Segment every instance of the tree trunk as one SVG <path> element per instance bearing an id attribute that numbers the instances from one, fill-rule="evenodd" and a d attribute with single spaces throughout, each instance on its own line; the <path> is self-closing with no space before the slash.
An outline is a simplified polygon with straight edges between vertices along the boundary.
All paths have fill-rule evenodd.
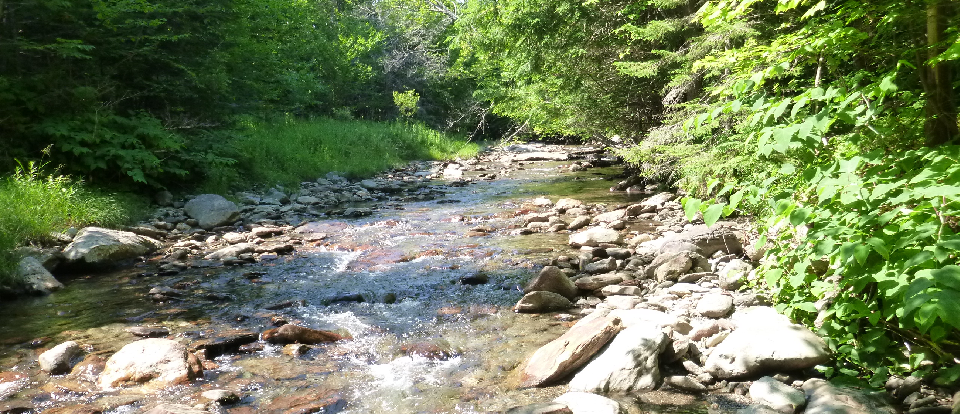
<path id="1" fill-rule="evenodd" d="M 926 95 L 925 112 L 926 116 L 925 129 L 928 145 L 935 146 L 946 144 L 958 140 L 957 112 L 952 85 L 952 73 L 949 62 L 940 62 L 932 65 L 924 64 L 922 68 L 923 74 L 922 78 Z M 952 9 L 946 0 L 927 0 L 927 60 L 932 59 L 940 55 L 944 50 L 943 40 L 949 13 Z"/>

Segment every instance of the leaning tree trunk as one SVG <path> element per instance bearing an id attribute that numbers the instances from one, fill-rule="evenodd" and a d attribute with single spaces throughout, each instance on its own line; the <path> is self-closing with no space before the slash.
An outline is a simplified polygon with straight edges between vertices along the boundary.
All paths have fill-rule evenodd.
<path id="1" fill-rule="evenodd" d="M 942 145 L 957 140 L 959 134 L 957 122 L 957 109 L 954 99 L 950 62 L 940 62 L 932 64 L 924 64 L 921 69 L 926 96 L 925 111 L 926 116 L 925 129 L 928 145 L 933 146 Z M 943 42 L 949 16 L 953 6 L 949 4 L 949 0 L 927 0 L 927 54 L 926 59 L 930 61 L 940 55 L 944 50 Z"/>

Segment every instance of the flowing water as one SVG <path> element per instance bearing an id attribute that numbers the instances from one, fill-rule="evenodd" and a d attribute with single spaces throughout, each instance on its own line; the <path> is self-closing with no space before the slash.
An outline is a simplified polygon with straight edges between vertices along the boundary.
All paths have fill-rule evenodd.
<path id="1" fill-rule="evenodd" d="M 320 220 L 298 227 L 297 232 L 327 234 L 324 240 L 299 246 L 294 254 L 254 265 L 190 269 L 174 276 L 150 276 L 135 268 L 109 274 L 81 275 L 66 281 L 67 288 L 48 297 L 24 299 L 0 305 L 0 370 L 29 375 L 29 379 L 0 389 L 0 405 L 34 407 L 34 411 L 85 403 L 106 408 L 111 413 L 137 412 L 157 401 L 196 404 L 198 392 L 221 387 L 239 392 L 244 398 L 230 412 L 262 412 L 274 398 L 295 395 L 338 395 L 346 401 L 346 413 L 462 413 L 497 412 L 517 405 L 548 401 L 566 391 L 565 385 L 536 389 L 517 389 L 517 366 L 540 346 L 562 334 L 573 322 L 563 316 L 514 314 L 509 308 L 522 296 L 520 288 L 545 262 L 568 251 L 564 234 L 509 235 L 514 216 L 535 207 L 526 204 L 539 195 L 550 198 L 575 197 L 591 203 L 625 204 L 633 201 L 626 194 L 608 192 L 619 171 L 613 168 L 563 174 L 557 162 L 531 163 L 503 178 L 478 182 L 462 187 L 442 187 L 446 195 L 435 200 L 386 205 L 363 219 Z M 136 338 L 123 330 L 133 325 L 164 326 L 185 343 L 226 336 L 234 330 L 264 331 L 278 318 L 305 326 L 349 334 L 354 339 L 312 347 L 299 357 L 284 354 L 281 347 L 267 344 L 252 353 L 219 355 L 200 381 L 148 395 L 132 390 L 101 391 L 81 375 L 51 376 L 38 372 L 36 357 L 41 349 L 69 339 L 83 344 L 88 352 L 106 357 Z M 658 392 L 619 398 L 634 412 L 708 412 L 702 397 Z M 423 343 L 449 351 L 451 357 L 439 360 L 403 353 L 403 346 Z M 154 302 L 146 292 L 154 286 L 171 286 L 186 292 L 183 298 Z M 482 225 L 497 229 L 491 236 L 467 237 L 469 229 Z M 486 283 L 470 284 L 476 278 L 487 279 Z"/>

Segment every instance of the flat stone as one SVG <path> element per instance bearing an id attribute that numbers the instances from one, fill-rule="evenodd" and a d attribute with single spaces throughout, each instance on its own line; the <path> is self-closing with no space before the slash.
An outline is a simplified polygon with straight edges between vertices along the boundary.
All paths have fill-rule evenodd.
<path id="1" fill-rule="evenodd" d="M 621 283 L 625 279 L 621 276 L 613 273 L 584 277 L 577 279 L 574 283 L 578 289 L 589 291 L 593 291 L 611 285 L 615 285 Z"/>
<path id="2" fill-rule="evenodd" d="M 574 376 L 569 385 L 571 391 L 611 393 L 628 393 L 636 391 L 654 389 L 660 380 L 659 363 L 658 357 L 667 344 L 668 338 L 656 325 L 650 324 L 645 325 L 639 324 L 621 331 L 612 341 L 606 349 Z"/>
<path id="3" fill-rule="evenodd" d="M 222 260 L 227 258 L 236 257 L 244 253 L 249 253 L 254 252 L 257 247 L 257 245 L 253 243 L 238 243 L 218 250 L 206 255 L 203 259 L 210 260 Z"/>
<path id="4" fill-rule="evenodd" d="M 601 293 L 605 296 L 615 296 L 619 295 L 630 296 L 641 296 L 643 292 L 642 288 L 635 286 L 608 285 L 601 289 Z"/>
<path id="5" fill-rule="evenodd" d="M 165 337 L 169 335 L 169 330 L 164 327 L 152 327 L 137 326 L 125 328 L 125 331 L 139 337 L 146 338 L 156 338 Z"/>
<path id="6" fill-rule="evenodd" d="M 144 414 L 210 414 L 205 409 L 198 409 L 188 405 L 182 404 L 171 404 L 163 403 L 165 404 L 160 404 L 144 412 Z"/>
<path id="7" fill-rule="evenodd" d="M 347 402 L 338 392 L 330 390 L 322 390 L 291 394 L 287 394 L 276 397 L 268 404 L 265 407 L 261 406 L 261 412 L 269 414 L 308 413 L 314 413 L 333 414 L 342 411 L 346 408 Z"/>
<path id="8" fill-rule="evenodd" d="M 720 294 L 707 294 L 698 301 L 694 311 L 701 316 L 713 318 L 720 318 L 729 314 L 733 309 L 733 299 L 731 296 Z"/>
<path id="9" fill-rule="evenodd" d="M 612 229 L 600 227 L 593 227 L 568 236 L 570 246 L 598 246 L 601 244 L 618 244 L 622 242 L 622 235 L 617 231 Z"/>
<path id="10" fill-rule="evenodd" d="M 28 293 L 45 295 L 57 290 L 61 289 L 65 286 L 55 278 L 43 265 L 38 259 L 32 256 L 26 256 L 20 260 L 16 273 L 18 277 L 24 284 Z"/>
<path id="11" fill-rule="evenodd" d="M 562 336 L 538 349 L 529 359 L 526 363 L 521 374 L 521 386 L 526 387 L 536 387 L 550 384 L 563 378 L 583 365 L 622 329 L 620 319 L 609 317 L 596 317 L 582 320 Z"/>
<path id="12" fill-rule="evenodd" d="M 682 391 L 693 392 L 706 392 L 708 388 L 698 381 L 688 376 L 671 376 L 664 378 L 664 384 Z"/>
<path id="13" fill-rule="evenodd" d="M 81 230 L 71 243 L 65 247 L 63 253 L 66 260 L 70 263 L 97 266 L 109 266 L 118 261 L 135 258 L 161 248 L 163 244 L 156 240 L 133 233 L 96 227 L 88 227 Z"/>
<path id="14" fill-rule="evenodd" d="M 235 392 L 223 389 L 216 389 L 212 390 L 208 390 L 201 393 L 202 397 L 212 401 L 215 401 L 221 404 L 233 404 L 240 401 L 240 396 Z"/>
<path id="15" fill-rule="evenodd" d="M 868 394 L 861 390 L 836 386 L 822 379 L 808 379 L 802 386 L 807 402 L 807 407 L 803 414 L 894 414 L 899 412 L 883 400 L 883 396 L 875 394 Z"/>
<path id="16" fill-rule="evenodd" d="M 547 403 L 538 403 L 522 406 L 514 407 L 507 410 L 504 414 L 573 414 L 573 411 L 571 410 L 564 404 L 553 402 Z"/>

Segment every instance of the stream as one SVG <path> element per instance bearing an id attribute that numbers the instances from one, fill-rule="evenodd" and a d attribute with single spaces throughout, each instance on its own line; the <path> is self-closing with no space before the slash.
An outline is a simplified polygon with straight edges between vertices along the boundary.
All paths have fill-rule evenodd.
<path id="1" fill-rule="evenodd" d="M 231 413 L 283 412 L 283 398 L 342 398 L 342 413 L 496 413 L 515 406 L 551 400 L 566 391 L 566 385 L 518 390 L 517 368 L 533 351 L 564 333 L 578 318 L 563 314 L 517 314 L 510 309 L 522 295 L 522 286 L 544 265 L 561 254 L 573 254 L 563 233 L 513 234 L 518 213 L 539 208 L 530 203 L 537 197 L 558 198 L 573 197 L 589 203 L 628 204 L 637 196 L 607 190 L 619 180 L 619 168 L 596 168 L 574 173 L 562 168 L 570 162 L 526 162 L 520 169 L 492 180 L 477 179 L 467 185 L 438 187 L 446 194 L 434 200 L 385 204 L 366 217 L 354 219 L 334 218 L 302 224 L 294 232 L 326 235 L 274 260 L 240 266 L 193 268 L 172 276 L 157 276 L 136 267 L 103 274 L 81 274 L 62 279 L 67 288 L 45 297 L 26 298 L 0 305 L 0 412 L 55 412 L 62 407 L 91 406 L 108 413 L 137 413 L 160 402 L 197 405 L 201 391 L 224 388 L 239 393 L 241 400 L 220 410 Z M 279 321 L 347 334 L 354 339 L 312 346 L 301 355 L 288 355 L 281 346 L 260 342 L 242 352 L 221 355 L 208 362 L 202 379 L 153 394 L 134 389 L 102 391 L 84 373 L 53 376 L 40 372 L 36 357 L 44 350 L 66 340 L 78 341 L 89 355 L 104 359 L 137 338 L 124 330 L 132 326 L 165 326 L 172 338 L 188 344 L 270 329 Z M 657 391 L 642 395 L 614 397 L 634 413 L 705 413 L 712 410 L 706 397 Z M 146 292 L 157 286 L 175 287 L 186 295 L 157 302 Z M 425 344 L 445 351 L 441 359 L 403 352 L 413 344 Z M 479 225 L 493 228 L 489 235 L 471 234 Z"/>

